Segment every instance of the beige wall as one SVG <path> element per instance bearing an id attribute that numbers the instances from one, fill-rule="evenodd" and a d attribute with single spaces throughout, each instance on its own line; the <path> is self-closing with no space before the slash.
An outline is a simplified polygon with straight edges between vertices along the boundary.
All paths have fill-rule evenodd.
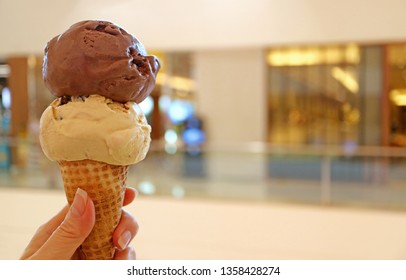
<path id="1" fill-rule="evenodd" d="M 356 0 L 329 1 L 323 0 L 254 0 L 246 1 L 224 0 L 175 0 L 171 1 L 161 0 L 119 0 L 115 1 L 103 0 L 67 0 L 59 1 L 37 0 L 0 0 L 0 24 L 2 28 L 0 51 L 0 56 L 12 53 L 40 53 L 49 39 L 65 30 L 68 26 L 77 21 L 87 19 L 104 19 L 114 21 L 139 37 L 149 49 L 192 49 L 254 47 L 294 43 L 360 41 L 405 40 L 404 15 L 406 8 L 406 0 Z"/>
<path id="2" fill-rule="evenodd" d="M 266 125 L 265 73 L 265 61 L 262 50 L 257 49 L 243 50 L 215 51 L 198 51 L 195 55 L 195 76 L 197 84 L 197 112 L 203 117 L 208 138 L 211 144 L 219 144 L 219 145 L 252 141 L 265 141 Z"/>

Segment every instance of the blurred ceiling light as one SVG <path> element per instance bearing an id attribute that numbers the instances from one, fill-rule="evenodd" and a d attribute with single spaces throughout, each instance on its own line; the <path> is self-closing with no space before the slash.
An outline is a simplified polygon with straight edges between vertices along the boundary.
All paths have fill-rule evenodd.
<path id="1" fill-rule="evenodd" d="M 10 91 L 8 87 L 4 87 L 2 90 L 1 94 L 2 98 L 2 104 L 5 109 L 10 109 L 11 107 L 11 95 Z"/>
<path id="2" fill-rule="evenodd" d="M 173 123 L 178 124 L 183 122 L 191 116 L 193 115 L 194 110 L 193 106 L 190 102 L 183 100 L 178 99 L 173 101 L 172 101 L 168 111 L 168 114 L 169 118 Z"/>
<path id="3" fill-rule="evenodd" d="M 172 189 L 172 195 L 176 198 L 183 198 L 185 195 L 185 191 L 183 187 L 179 186 L 174 186 Z"/>
<path id="4" fill-rule="evenodd" d="M 205 138 L 205 134 L 201 129 L 197 128 L 188 128 L 186 129 L 185 129 L 182 135 L 182 138 L 184 142 L 188 145 L 200 145 L 204 143 L 206 136 Z"/>
<path id="5" fill-rule="evenodd" d="M 331 64 L 336 64 L 345 62 L 352 64 L 359 64 L 360 52 L 359 46 L 354 44 L 350 44 L 344 47 L 335 46 L 318 48 L 316 47 L 289 48 L 281 49 L 273 49 L 268 52 L 267 59 L 268 64 L 272 66 L 301 66 L 308 65 Z"/>
<path id="6" fill-rule="evenodd" d="M 174 155 L 172 154 L 176 154 L 177 150 L 177 145 L 175 144 L 166 143 L 165 145 L 165 149 L 164 147 L 166 153 Z"/>
<path id="7" fill-rule="evenodd" d="M 390 92 L 390 97 L 393 102 L 398 106 L 406 106 L 406 89 L 395 89 Z"/>
<path id="8" fill-rule="evenodd" d="M 170 129 L 166 130 L 166 131 L 164 135 L 164 138 L 166 142 L 167 143 L 171 144 L 175 144 L 176 143 L 178 139 L 178 135 L 177 134 L 174 130 Z"/>
<path id="9" fill-rule="evenodd" d="M 139 190 L 142 194 L 151 195 L 155 193 L 156 189 L 155 185 L 152 182 L 148 181 L 143 181 L 139 183 Z"/>
<path id="10" fill-rule="evenodd" d="M 360 49 L 358 45 L 354 44 L 350 44 L 346 46 L 345 52 L 346 62 L 350 63 L 357 64 L 360 62 Z"/>
<path id="11" fill-rule="evenodd" d="M 314 65 L 321 64 L 325 63 L 325 52 L 315 47 L 311 48 L 294 48 L 282 50 L 272 51 L 268 56 L 268 64 L 275 66 L 293 66 Z"/>
<path id="12" fill-rule="evenodd" d="M 9 76 L 10 72 L 10 67 L 8 65 L 4 64 L 0 64 L 0 77 L 4 77 L 7 78 Z"/>
<path id="13" fill-rule="evenodd" d="M 328 47 L 325 54 L 326 56 L 326 63 L 329 64 L 336 64 L 342 62 L 343 62 L 343 58 L 342 51 L 340 48 L 336 46 L 331 46 L 333 47 Z"/>
<path id="14" fill-rule="evenodd" d="M 339 67 L 333 67 L 331 71 L 331 75 L 345 87 L 351 92 L 355 94 L 358 93 L 359 87 L 358 83 L 354 76 L 348 71 L 346 71 Z"/>
<path id="15" fill-rule="evenodd" d="M 268 53 L 267 60 L 268 64 L 272 66 L 293 66 L 310 65 L 314 65 L 322 63 L 323 61 L 322 53 L 316 48 L 303 49 L 297 48 L 293 48 L 289 49 L 272 50 Z"/>
<path id="16" fill-rule="evenodd" d="M 159 107 L 161 111 L 166 112 L 169 110 L 171 104 L 171 100 L 170 96 L 166 95 L 162 95 L 159 99 Z"/>
<path id="17" fill-rule="evenodd" d="M 193 79 L 177 76 L 171 76 L 164 73 L 161 73 L 157 75 L 156 83 L 160 85 L 164 85 L 168 86 L 173 89 L 181 91 L 186 91 L 191 92 L 195 90 L 195 82 Z"/>

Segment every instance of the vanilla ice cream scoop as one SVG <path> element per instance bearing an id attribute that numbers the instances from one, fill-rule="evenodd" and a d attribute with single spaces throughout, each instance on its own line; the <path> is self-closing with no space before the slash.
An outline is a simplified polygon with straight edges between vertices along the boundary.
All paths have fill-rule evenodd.
<path id="1" fill-rule="evenodd" d="M 40 120 L 40 142 L 45 155 L 52 161 L 74 161 L 86 159 L 103 162 L 114 165 L 129 165 L 134 164 L 144 159 L 149 149 L 151 128 L 139 106 L 135 102 L 120 103 L 99 95 L 91 95 L 87 97 L 62 97 L 57 99 L 47 107 Z"/>

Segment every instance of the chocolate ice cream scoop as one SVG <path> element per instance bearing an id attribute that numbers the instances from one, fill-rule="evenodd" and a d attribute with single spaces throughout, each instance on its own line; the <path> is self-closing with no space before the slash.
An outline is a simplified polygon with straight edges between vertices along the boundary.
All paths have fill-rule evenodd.
<path id="1" fill-rule="evenodd" d="M 160 67 L 159 60 L 154 56 L 149 56 L 141 43 L 133 36 L 118 26 L 110 22 L 102 21 L 83 21 L 75 24 L 62 34 L 49 41 L 45 49 L 43 65 L 43 76 L 45 84 L 55 97 L 70 96 L 76 96 L 98 94 L 119 102 L 126 102 L 131 101 L 139 103 L 149 95 L 155 86 L 155 79 Z"/>

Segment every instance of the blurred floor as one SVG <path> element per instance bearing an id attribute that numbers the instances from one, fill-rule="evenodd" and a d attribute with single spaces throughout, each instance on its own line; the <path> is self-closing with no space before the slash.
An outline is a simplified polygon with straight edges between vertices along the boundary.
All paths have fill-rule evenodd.
<path id="1" fill-rule="evenodd" d="M 140 231 L 133 243 L 136 248 L 139 259 L 402 259 L 406 258 L 406 213 L 374 210 L 310 206 L 270 203 L 237 202 L 218 200 L 177 199 L 168 197 L 150 197 L 140 196 L 134 203 L 126 208 L 137 218 L 140 225 Z M 60 190 L 0 188 L 0 259 L 17 259 L 39 225 L 47 220 L 65 204 L 65 196 Z"/>

